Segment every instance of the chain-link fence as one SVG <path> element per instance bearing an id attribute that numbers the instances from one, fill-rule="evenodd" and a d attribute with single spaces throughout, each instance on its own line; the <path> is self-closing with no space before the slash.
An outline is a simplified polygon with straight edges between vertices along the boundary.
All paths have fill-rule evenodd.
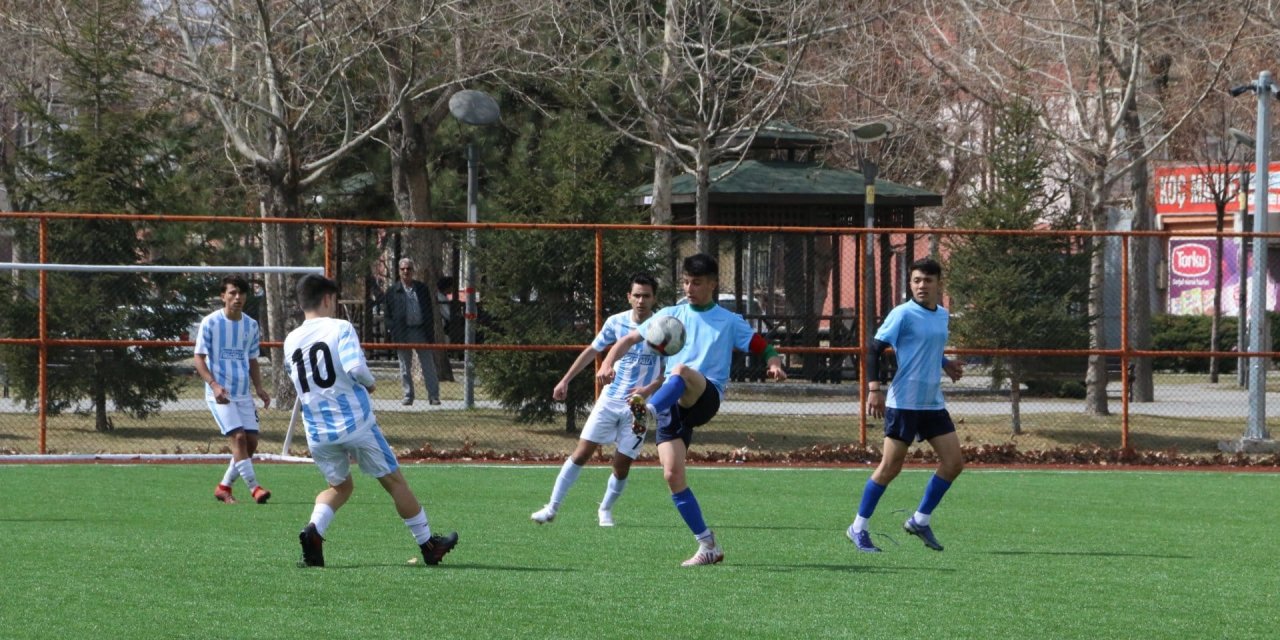
<path id="1" fill-rule="evenodd" d="M 880 230 L 868 261 L 861 229 L 704 228 L 702 239 L 686 228 L 494 224 L 477 227 L 473 279 L 467 277 L 466 224 L 400 224 L 294 220 L 285 264 L 323 268 L 342 284 L 341 314 L 356 326 L 378 383 L 373 406 L 388 440 L 402 455 L 558 459 L 571 451 L 596 390 L 589 370 L 573 380 L 566 403 L 551 400 L 552 389 L 607 315 L 624 310 L 630 275 L 647 270 L 659 277 L 661 305 L 679 303 L 678 263 L 703 243 L 721 261 L 719 304 L 739 312 L 783 353 L 788 381 L 765 381 L 763 361 L 745 354 L 737 356 L 721 413 L 696 433 L 695 450 L 727 459 L 835 460 L 826 453 L 880 441 L 879 424 L 862 416 L 860 332 L 908 296 L 909 262 L 935 251 L 946 266 L 959 233 L 939 230 Z M 190 271 L 174 274 L 18 270 L 13 263 L 261 265 L 261 220 L 160 217 L 89 217 L 5 214 L 2 222 L 14 255 L 0 302 L 0 382 L 0 450 L 12 453 L 218 453 L 227 450 L 204 401 L 204 386 L 194 374 L 190 341 L 201 316 L 220 309 L 218 275 Z M 1129 242 L 1167 243 L 1168 237 L 1116 233 L 1096 244 L 1085 232 L 1074 238 L 1078 252 L 1110 251 L 1103 286 L 1094 300 L 1062 301 L 1070 329 L 1040 335 L 1031 319 L 1013 319 L 1026 329 L 1017 343 L 982 338 L 985 307 L 954 305 L 950 356 L 967 362 L 966 376 L 943 387 L 964 445 L 1039 450 L 1091 447 L 1210 454 L 1246 433 L 1253 397 L 1236 374 L 1235 317 L 1222 318 L 1213 342 L 1208 318 L 1191 318 L 1186 326 L 1160 318 L 1146 324 L 1126 293 Z M 399 259 L 412 258 L 436 299 L 432 342 L 416 345 L 435 355 L 440 404 L 432 403 L 419 363 L 412 363 L 413 403 L 406 403 L 396 346 L 387 332 L 385 291 L 397 285 Z M 260 413 L 264 451 L 279 452 L 291 419 L 292 395 L 271 354 L 299 316 L 288 290 L 279 319 L 268 321 L 277 296 L 269 279 L 246 269 L 254 290 L 245 312 L 262 321 L 264 348 L 260 364 L 275 401 Z M 1099 346 L 1089 348 L 1090 316 L 1101 325 Z M 472 313 L 465 302 L 470 281 L 478 297 Z M 1026 291 L 1008 291 L 1008 303 L 1021 304 Z M 305 453 L 305 439 L 297 437 L 290 453 Z M 969 276 L 948 270 L 944 282 Z M 1271 392 L 1265 406 L 1280 406 Z"/>

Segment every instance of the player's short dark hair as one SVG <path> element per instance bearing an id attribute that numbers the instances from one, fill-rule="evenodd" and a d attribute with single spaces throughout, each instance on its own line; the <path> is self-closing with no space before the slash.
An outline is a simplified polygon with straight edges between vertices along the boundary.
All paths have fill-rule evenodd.
<path id="1" fill-rule="evenodd" d="M 707 276 L 711 276 L 718 279 L 718 262 L 710 255 L 704 253 L 700 253 L 689 256 L 683 260 L 682 269 L 683 274 L 694 277 Z"/>
<path id="2" fill-rule="evenodd" d="M 942 273 L 942 267 L 939 262 L 931 258 L 924 258 L 912 262 L 908 270 L 908 273 L 919 271 L 927 275 L 937 276 L 941 279 Z"/>
<path id="3" fill-rule="evenodd" d="M 658 288 L 658 283 L 655 277 L 646 272 L 637 272 L 631 276 L 630 283 L 634 285 L 638 284 L 644 286 L 649 286 L 656 295 Z"/>
<path id="4" fill-rule="evenodd" d="M 303 311 L 312 311 L 318 308 L 327 294 L 337 294 L 340 290 L 338 285 L 334 280 L 314 274 L 307 274 L 300 278 L 296 285 L 296 292 L 297 302 Z"/>
<path id="5" fill-rule="evenodd" d="M 236 287 L 241 292 L 245 293 L 246 295 L 250 293 L 250 285 L 246 279 L 237 275 L 226 275 L 221 280 L 221 287 L 219 293 L 226 293 L 228 285 Z"/>

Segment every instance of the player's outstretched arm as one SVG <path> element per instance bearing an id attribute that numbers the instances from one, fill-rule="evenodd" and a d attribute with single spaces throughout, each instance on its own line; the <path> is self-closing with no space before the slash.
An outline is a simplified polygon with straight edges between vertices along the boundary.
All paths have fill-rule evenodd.
<path id="1" fill-rule="evenodd" d="M 562 378 L 553 389 L 553 399 L 559 401 L 563 401 L 567 396 L 569 382 L 591 363 L 599 352 L 589 346 L 582 351 Z"/>
<path id="2" fill-rule="evenodd" d="M 766 376 L 771 379 L 782 381 L 786 379 L 787 375 L 782 365 L 782 358 L 773 345 L 768 343 L 764 336 L 758 333 L 754 333 L 750 340 L 748 352 L 754 355 L 762 355 L 766 358 L 767 368 Z"/>
<path id="3" fill-rule="evenodd" d="M 633 330 L 618 340 L 609 351 L 597 372 L 597 379 L 602 383 L 610 383 L 615 376 L 614 365 L 618 359 L 635 345 L 641 342 L 643 338 L 638 330 Z"/>

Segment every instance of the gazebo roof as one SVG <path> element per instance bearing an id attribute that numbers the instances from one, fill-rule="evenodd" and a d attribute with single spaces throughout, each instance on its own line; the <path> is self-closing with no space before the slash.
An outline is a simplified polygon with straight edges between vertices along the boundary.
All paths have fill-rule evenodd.
<path id="1" fill-rule="evenodd" d="M 713 203 L 808 204 L 862 206 L 865 196 L 865 177 L 859 172 L 828 167 L 820 163 L 805 163 L 778 161 L 745 160 L 734 169 L 734 162 L 724 162 L 711 168 L 710 198 Z M 876 205 L 890 207 L 928 207 L 942 205 L 942 196 L 926 190 L 877 179 L 876 184 Z M 693 204 L 696 194 L 696 184 L 693 175 L 683 174 L 672 180 L 672 204 Z M 652 195 L 652 183 L 633 189 L 631 194 L 640 205 Z"/>

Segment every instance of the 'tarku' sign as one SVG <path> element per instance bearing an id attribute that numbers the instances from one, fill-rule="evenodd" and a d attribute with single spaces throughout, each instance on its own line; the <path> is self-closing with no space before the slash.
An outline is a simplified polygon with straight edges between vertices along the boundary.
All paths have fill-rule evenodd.
<path id="1" fill-rule="evenodd" d="M 1236 317 L 1239 313 L 1239 298 L 1242 284 L 1248 286 L 1248 278 L 1241 279 L 1241 273 L 1249 274 L 1251 258 L 1242 269 L 1238 263 L 1239 249 L 1239 238 L 1224 238 L 1222 256 L 1216 255 L 1216 241 L 1211 238 L 1175 238 L 1168 242 L 1168 312 L 1175 315 L 1212 315 L 1215 299 L 1215 270 L 1220 260 L 1223 274 L 1220 302 L 1223 315 Z M 1269 251 L 1265 307 L 1270 310 L 1277 310 L 1277 301 L 1280 297 L 1280 250 Z"/>
<path id="2" fill-rule="evenodd" d="M 1171 247 L 1170 258 L 1170 270 L 1175 276 L 1187 278 L 1196 278 L 1210 274 L 1213 262 L 1213 250 L 1205 244 L 1195 243 L 1185 243 Z"/>

